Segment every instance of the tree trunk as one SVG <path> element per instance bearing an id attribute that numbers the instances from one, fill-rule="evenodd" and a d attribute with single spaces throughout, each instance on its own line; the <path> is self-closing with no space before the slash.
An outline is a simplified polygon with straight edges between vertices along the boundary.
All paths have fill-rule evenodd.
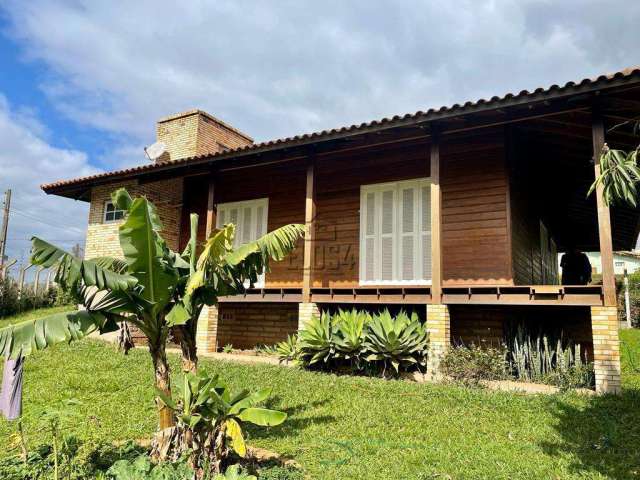
<path id="1" fill-rule="evenodd" d="M 170 372 L 167 360 L 165 344 L 160 338 L 155 344 L 149 341 L 149 348 L 152 359 L 155 375 L 155 386 L 169 397 L 171 397 Z M 159 411 L 159 429 L 162 430 L 174 426 L 175 422 L 172 410 L 157 399 L 156 400 Z"/>
<path id="2" fill-rule="evenodd" d="M 184 373 L 196 373 L 198 361 L 195 333 L 189 326 L 189 324 L 179 326 L 174 328 L 174 334 L 180 346 L 181 350 L 182 369 Z"/>

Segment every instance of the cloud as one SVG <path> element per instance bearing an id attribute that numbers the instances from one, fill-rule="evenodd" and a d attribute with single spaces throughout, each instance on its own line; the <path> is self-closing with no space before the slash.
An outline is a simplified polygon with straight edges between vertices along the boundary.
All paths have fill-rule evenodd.
<path id="1" fill-rule="evenodd" d="M 483 97 L 577 79 L 624 67 L 636 60 L 636 46 L 640 41 L 640 4 L 623 0 L 601 1 L 567 0 L 561 3 L 542 0 L 384 1 L 355 1 L 299 2 L 291 1 L 251 2 L 235 0 L 181 2 L 179 9 L 174 2 L 153 0 L 127 3 L 126 10 L 116 2 L 31 0 L 5 3 L 12 34 L 24 47 L 28 58 L 47 64 L 50 74 L 42 87 L 61 113 L 79 123 L 114 135 L 120 149 L 151 142 L 156 118 L 196 106 L 211 112 L 260 140 L 321 129 Z M 617 16 L 603 15 L 604 10 L 622 12 Z"/>
<path id="2" fill-rule="evenodd" d="M 83 244 L 88 214 L 88 204 L 83 202 L 76 202 L 58 197 L 47 196 L 40 189 L 38 185 L 61 178 L 92 174 L 98 171 L 88 163 L 87 156 L 82 152 L 52 147 L 42 138 L 47 129 L 40 124 L 34 112 L 18 108 L 13 109 L 5 97 L 0 94 L 0 170 L 0 194 L 8 188 L 12 188 L 11 208 L 6 255 L 21 261 L 27 260 L 30 245 L 29 240 L 32 235 L 36 235 L 69 249 L 76 243 Z"/>

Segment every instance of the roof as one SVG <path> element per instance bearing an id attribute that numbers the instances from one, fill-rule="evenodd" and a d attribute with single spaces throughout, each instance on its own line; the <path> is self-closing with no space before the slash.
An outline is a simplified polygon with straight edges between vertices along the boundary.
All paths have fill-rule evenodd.
<path id="1" fill-rule="evenodd" d="M 431 122 L 469 114 L 557 98 L 596 91 L 632 81 L 640 81 L 640 66 L 625 69 L 618 72 L 576 82 L 568 82 L 561 86 L 555 84 L 545 88 L 538 88 L 532 91 L 523 90 L 516 94 L 510 93 L 500 96 L 448 106 L 375 120 L 365 123 L 273 140 L 247 145 L 217 153 L 194 156 L 169 162 L 148 164 L 77 178 L 59 181 L 42 185 L 41 188 L 48 193 L 60 193 L 69 187 L 89 186 L 95 183 L 107 180 L 133 177 L 144 173 L 175 168 L 203 160 L 212 161 L 241 157 L 245 155 L 269 151 L 345 137 L 377 130 Z"/>

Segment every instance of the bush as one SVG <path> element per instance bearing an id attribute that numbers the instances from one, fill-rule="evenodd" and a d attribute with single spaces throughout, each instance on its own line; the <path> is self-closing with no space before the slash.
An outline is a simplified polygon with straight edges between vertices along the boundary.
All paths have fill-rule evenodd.
<path id="1" fill-rule="evenodd" d="M 446 353 L 441 362 L 441 367 L 444 374 L 452 380 L 467 385 L 476 385 L 483 380 L 499 380 L 508 377 L 508 371 L 506 359 L 507 355 L 507 348 L 503 345 L 496 347 L 484 347 L 473 344 L 469 345 L 460 344 L 453 347 Z"/>
<path id="2" fill-rule="evenodd" d="M 541 331 L 533 332 L 527 324 L 521 323 L 507 331 L 507 344 L 510 352 L 507 358 L 510 371 L 516 379 L 544 383 L 558 386 L 562 388 L 592 387 L 594 383 L 593 365 L 587 362 L 586 357 L 580 345 L 564 339 L 562 331 L 556 332 L 542 333 Z"/>
<path id="3" fill-rule="evenodd" d="M 56 306 L 72 305 L 76 303 L 72 296 L 65 293 L 60 287 L 56 286 L 50 287 L 47 291 L 43 288 L 35 295 L 31 286 L 27 286 L 23 289 L 22 294 L 19 294 L 18 284 L 12 279 L 8 277 L 0 281 L 0 318 L 11 316 L 18 313 L 40 308 Z"/>
<path id="4" fill-rule="evenodd" d="M 312 318 L 299 333 L 298 337 L 291 336 L 275 346 L 281 361 L 296 361 L 304 366 L 331 369 L 347 368 L 358 372 L 382 372 L 383 376 L 392 369 L 395 374 L 413 369 L 425 367 L 428 347 L 428 335 L 426 328 L 415 313 L 408 315 L 402 311 L 393 318 L 387 309 L 374 315 L 356 309 L 349 311 L 340 310 L 334 314 L 325 312 L 319 317 Z"/>

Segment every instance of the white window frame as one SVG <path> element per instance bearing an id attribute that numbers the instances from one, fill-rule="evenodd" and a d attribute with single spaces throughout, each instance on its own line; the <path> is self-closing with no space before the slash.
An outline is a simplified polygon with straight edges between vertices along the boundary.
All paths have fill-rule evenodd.
<path id="1" fill-rule="evenodd" d="M 103 223 L 115 223 L 124 220 L 124 218 L 126 211 L 116 208 L 115 204 L 110 200 L 106 200 L 104 203 L 103 208 Z M 118 219 L 113 219 L 111 220 L 107 219 L 107 213 L 114 213 L 114 216 L 116 212 L 122 212 L 123 216 L 122 218 Z M 110 212 L 106 211 L 109 204 L 114 206 L 114 210 Z"/>
<path id="2" fill-rule="evenodd" d="M 413 261 L 414 277 L 424 277 L 423 266 L 423 251 L 422 234 L 432 236 L 431 219 L 429 215 L 429 232 L 423 233 L 420 227 L 422 213 L 421 188 L 425 186 L 429 186 L 429 195 L 432 182 L 430 177 L 425 177 L 402 181 L 363 185 L 360 188 L 360 229 L 359 240 L 360 244 L 359 265 L 359 284 L 364 286 L 369 285 L 392 285 L 396 286 L 411 285 L 432 285 L 432 280 L 423 278 L 411 280 L 401 280 L 402 274 L 401 253 L 403 233 L 401 228 L 402 216 L 402 200 L 401 195 L 402 189 L 409 186 L 414 187 L 419 199 L 414 199 L 414 206 L 418 206 L 413 213 L 414 221 L 417 231 L 412 234 L 418 240 L 415 249 L 416 254 Z M 394 190 L 393 200 L 394 204 L 393 220 L 394 224 L 394 248 L 392 253 L 393 273 L 393 280 L 381 280 L 381 265 L 374 264 L 376 280 L 364 280 L 366 265 L 365 238 L 372 236 L 366 234 L 366 198 L 367 194 L 384 191 L 390 189 Z M 376 220 L 380 225 L 382 217 L 382 209 L 377 200 L 375 211 Z M 380 251 L 381 234 L 377 234 L 375 239 L 376 245 L 374 251 Z M 427 253 L 431 257 L 431 250 Z"/>
<path id="3" fill-rule="evenodd" d="M 261 232 L 258 232 L 258 222 L 254 221 L 251 222 L 250 242 L 267 233 L 268 221 L 268 198 L 261 198 L 252 200 L 222 203 L 216 204 L 216 228 L 220 228 L 225 224 L 230 223 L 230 219 L 227 213 L 233 209 L 237 209 L 238 213 L 236 228 L 236 234 L 234 238 L 234 247 L 238 247 L 244 243 L 243 239 L 244 233 L 243 227 L 244 217 L 244 210 L 250 208 L 253 215 L 257 216 L 258 208 L 263 207 L 263 213 L 260 228 Z M 263 288 L 265 281 L 263 273 L 254 285 L 257 288 Z M 221 213 L 225 211 L 224 220 L 224 224 L 222 223 L 223 219 Z"/>

